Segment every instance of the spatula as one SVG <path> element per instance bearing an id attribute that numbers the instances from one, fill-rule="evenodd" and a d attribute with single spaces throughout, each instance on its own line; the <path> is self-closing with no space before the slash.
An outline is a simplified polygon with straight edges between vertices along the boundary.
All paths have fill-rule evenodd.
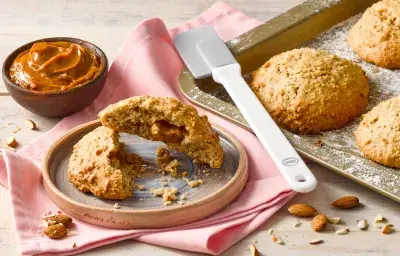
<path id="1" fill-rule="evenodd" d="M 177 35 L 174 40 L 177 49 L 184 62 L 195 78 L 198 79 L 212 76 L 215 81 L 222 84 L 251 127 L 277 167 L 280 171 L 292 189 L 297 192 L 305 193 L 313 190 L 316 186 L 317 182 L 314 176 L 283 134 L 255 95 L 241 76 L 241 68 L 225 44 L 219 37 L 212 26 L 205 26 L 200 28 L 190 30 Z M 263 161 L 263 159 L 258 159 L 258 161 Z"/>

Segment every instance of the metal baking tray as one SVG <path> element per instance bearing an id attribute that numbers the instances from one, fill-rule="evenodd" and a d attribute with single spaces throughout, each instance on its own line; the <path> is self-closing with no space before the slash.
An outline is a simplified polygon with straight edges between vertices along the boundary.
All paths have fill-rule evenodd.
<path id="1" fill-rule="evenodd" d="M 378 0 L 310 0 L 228 42 L 228 46 L 242 67 L 244 77 L 258 68 L 274 55 L 295 48 L 304 46 L 327 50 L 342 57 L 358 62 L 366 72 L 370 82 L 371 92 L 368 110 L 380 102 L 387 99 L 400 94 L 400 85 L 398 89 L 393 85 L 400 84 L 400 71 L 393 71 L 379 68 L 363 61 L 352 51 L 346 40 L 348 29 L 360 18 L 363 11 Z M 344 128 L 315 135 L 298 135 L 282 130 L 297 151 L 302 155 L 387 197 L 400 203 L 400 170 L 383 166 L 366 159 L 358 149 L 355 143 L 353 132 L 362 119 L 358 118 Z M 182 93 L 193 103 L 219 115 L 251 131 L 251 129 L 222 86 L 216 83 L 210 78 L 196 80 L 186 68 L 179 76 L 179 85 Z M 323 141 L 322 147 L 318 142 Z"/>

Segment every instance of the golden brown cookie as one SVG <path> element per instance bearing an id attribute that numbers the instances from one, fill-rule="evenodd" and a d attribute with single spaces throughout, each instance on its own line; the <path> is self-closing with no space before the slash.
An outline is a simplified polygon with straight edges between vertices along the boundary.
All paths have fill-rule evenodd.
<path id="1" fill-rule="evenodd" d="M 361 58 L 378 66 L 386 68 L 400 68 L 400 1 L 396 0 L 383 0 L 373 5 L 365 11 L 362 17 L 352 28 L 349 33 L 348 40 L 349 43 L 353 49 Z"/>
<path id="2" fill-rule="evenodd" d="M 361 67 L 355 63 L 324 51 L 307 48 L 301 48 L 282 53 L 273 57 L 259 69 L 251 74 L 250 86 L 269 113 L 279 125 L 295 133 L 310 134 L 340 128 L 362 113 L 368 103 L 369 87 L 367 78 Z"/>
<path id="3" fill-rule="evenodd" d="M 369 112 L 363 116 L 363 120 L 359 125 L 354 134 L 355 134 L 356 142 L 359 148 L 367 158 L 387 166 L 400 168 L 400 97 L 396 97 L 389 100 L 382 102 L 376 106 Z"/>
<path id="4" fill-rule="evenodd" d="M 223 160 L 223 150 L 220 144 L 219 137 L 212 129 L 206 116 L 199 116 L 196 110 L 192 107 L 184 104 L 176 99 L 146 96 L 138 96 L 123 100 L 117 103 L 111 105 L 99 113 L 99 117 L 103 125 L 110 128 L 118 131 L 137 135 L 149 140 L 162 141 L 166 143 L 169 148 L 177 150 L 186 154 L 197 162 L 207 163 L 214 168 L 219 168 Z"/>
<path id="5" fill-rule="evenodd" d="M 70 182 L 83 192 L 90 192 L 99 197 L 109 199 L 123 199 L 132 196 L 133 177 L 134 173 L 133 169 L 133 165 L 128 164 L 125 160 L 126 156 L 122 147 L 118 140 L 120 136 L 117 132 L 109 128 L 101 126 L 84 136 L 73 148 L 73 152 L 69 162 L 68 171 L 68 175 Z"/>

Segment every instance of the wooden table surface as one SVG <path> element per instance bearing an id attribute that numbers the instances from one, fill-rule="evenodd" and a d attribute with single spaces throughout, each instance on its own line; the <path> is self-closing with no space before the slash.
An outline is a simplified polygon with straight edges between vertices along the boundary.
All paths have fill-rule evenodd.
<path id="1" fill-rule="evenodd" d="M 318 187 L 313 192 L 296 196 L 289 204 L 296 202 L 304 202 L 313 205 L 329 216 L 340 216 L 345 222 L 339 226 L 329 226 L 327 231 L 317 233 L 311 230 L 310 220 L 302 220 L 301 227 L 292 227 L 297 219 L 287 213 L 287 206 L 284 207 L 261 227 L 227 251 L 222 255 L 250 255 L 247 246 L 255 241 L 262 255 L 296 255 L 300 256 L 327 255 L 400 255 L 400 231 L 387 235 L 381 234 L 381 230 L 372 226 L 366 231 L 357 231 L 356 224 L 358 219 L 365 218 L 372 224 L 374 217 L 381 213 L 390 223 L 400 225 L 400 205 L 347 179 L 337 175 L 316 164 L 310 164 L 311 169 L 319 181 Z M 55 36 L 70 36 L 85 39 L 94 43 L 104 49 L 111 63 L 124 38 L 141 20 L 157 16 L 163 18 L 168 26 L 175 26 L 201 13 L 213 4 L 214 0 L 158 0 L 150 1 L 128 0 L 84 0 L 44 0 L 30 1 L 12 0 L 3 2 L 0 11 L 0 60 L 4 60 L 7 54 L 20 45 L 39 38 Z M 6 91 L 4 84 L 0 81 L 0 145 L 4 146 L 6 138 L 11 135 L 16 125 L 23 127 L 23 120 L 28 117 L 38 123 L 39 131 L 31 131 L 24 128 L 16 134 L 17 140 L 23 145 L 50 129 L 59 120 L 40 117 L 25 110 L 13 101 Z M 85 252 L 80 255 L 158 255 L 162 256 L 183 255 L 199 255 L 199 254 L 158 247 L 134 241 L 126 241 Z M 301 0 L 228 0 L 227 2 L 249 15 L 265 21 L 304 1 Z M 10 199 L 7 190 L 0 186 L 0 255 L 9 256 L 18 255 L 17 241 L 13 223 Z M 357 195 L 364 205 L 353 210 L 336 210 L 329 205 L 333 200 L 344 195 Z M 279 245 L 272 242 L 266 231 L 272 227 L 278 236 L 284 240 L 285 245 Z M 354 231 L 344 236 L 335 235 L 334 230 L 350 226 Z M 317 245 L 308 245 L 309 240 L 321 237 L 325 243 Z M 15 125 L 7 125 L 10 121 Z"/>

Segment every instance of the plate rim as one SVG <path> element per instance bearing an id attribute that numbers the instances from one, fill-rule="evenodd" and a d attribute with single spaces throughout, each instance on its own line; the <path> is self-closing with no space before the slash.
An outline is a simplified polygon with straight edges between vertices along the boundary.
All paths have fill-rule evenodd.
<path id="1" fill-rule="evenodd" d="M 83 129 L 88 129 L 93 126 L 100 126 L 101 122 L 97 119 L 80 125 L 68 131 L 54 142 L 46 152 L 44 158 L 42 171 L 43 183 L 46 192 L 54 203 L 59 206 L 61 204 L 58 200 L 68 203 L 87 210 L 96 210 L 109 213 L 120 214 L 166 214 L 181 211 L 200 206 L 224 193 L 227 189 L 232 187 L 244 175 L 248 176 L 248 158 L 247 153 L 243 146 L 236 137 L 224 128 L 218 125 L 211 123 L 213 129 L 227 138 L 235 145 L 239 153 L 239 158 L 237 170 L 235 174 L 226 184 L 207 196 L 197 201 L 182 205 L 175 205 L 162 208 L 150 209 L 116 209 L 114 208 L 110 209 L 96 206 L 92 206 L 75 200 L 69 197 L 59 190 L 52 181 L 49 174 L 50 168 L 50 161 L 53 153 L 57 151 L 62 144 L 75 134 L 79 133 Z M 247 176 L 246 178 L 246 184 L 247 182 Z"/>

